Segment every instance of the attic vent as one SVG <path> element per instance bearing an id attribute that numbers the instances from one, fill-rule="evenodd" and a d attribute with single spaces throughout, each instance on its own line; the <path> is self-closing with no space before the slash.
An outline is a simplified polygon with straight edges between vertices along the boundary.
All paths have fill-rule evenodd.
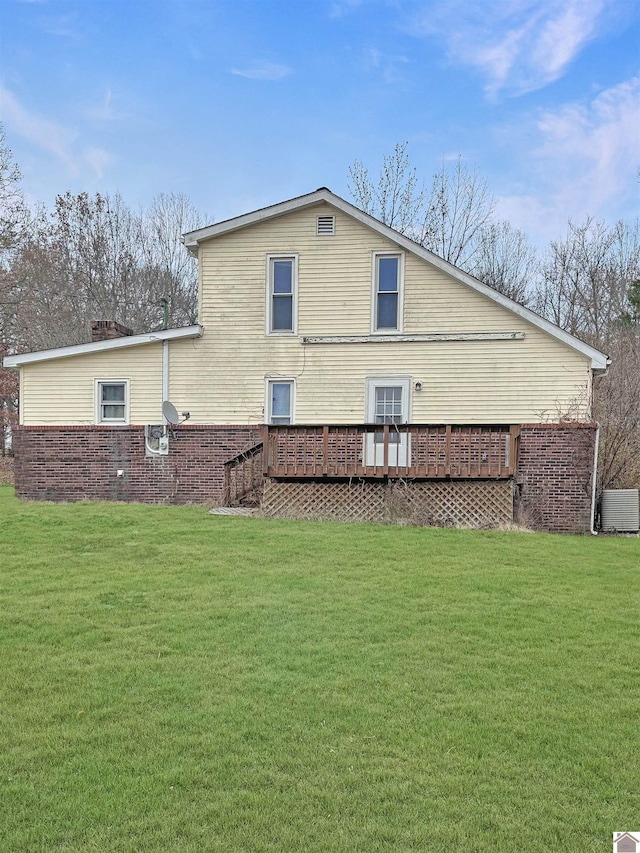
<path id="1" fill-rule="evenodd" d="M 637 532 L 640 526 L 639 489 L 622 489 L 620 490 L 604 490 L 602 494 L 601 513 L 601 526 L 604 531 L 613 530 L 620 532 Z"/>
<path id="2" fill-rule="evenodd" d="M 335 217 L 332 215 L 317 216 L 317 236 L 331 236 L 335 234 Z"/>

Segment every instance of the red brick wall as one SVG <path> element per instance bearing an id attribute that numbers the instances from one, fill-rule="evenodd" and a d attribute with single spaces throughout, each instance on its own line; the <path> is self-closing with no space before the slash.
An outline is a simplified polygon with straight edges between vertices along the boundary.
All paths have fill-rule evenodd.
<path id="1" fill-rule="evenodd" d="M 537 529 L 561 533 L 584 533 L 590 530 L 591 514 L 593 460 L 596 430 L 596 424 L 537 424 L 521 426 L 518 470 L 516 510 L 521 515 L 522 521 Z"/>
<path id="2" fill-rule="evenodd" d="M 143 427 L 18 427 L 14 432 L 16 494 L 25 499 L 61 501 L 92 500 L 110 500 L 149 503 L 202 503 L 222 501 L 224 482 L 223 462 L 248 449 L 261 439 L 258 426 L 199 426 L 184 424 L 177 428 L 177 439 L 170 441 L 170 451 L 167 457 L 145 457 Z M 585 533 L 590 527 L 591 493 L 595 424 L 562 425 L 532 424 L 521 428 L 516 507 L 524 522 L 537 529 L 566 533 Z M 118 468 L 124 471 L 124 477 L 117 477 Z"/>
<path id="3" fill-rule="evenodd" d="M 23 499 L 59 501 L 100 500 L 152 503 L 204 503 L 222 501 L 224 481 L 223 462 L 260 441 L 259 428 L 249 426 L 202 426 L 180 425 L 176 431 L 176 440 L 170 440 L 170 452 L 166 457 L 145 457 L 144 427 L 18 427 L 14 432 L 16 494 Z M 119 468 L 125 473 L 121 478 L 116 475 Z"/>

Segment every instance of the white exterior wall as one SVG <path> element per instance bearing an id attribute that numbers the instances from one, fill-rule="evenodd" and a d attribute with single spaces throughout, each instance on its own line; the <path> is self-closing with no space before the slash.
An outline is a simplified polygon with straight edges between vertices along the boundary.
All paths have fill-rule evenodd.
<path id="1" fill-rule="evenodd" d="M 200 247 L 202 339 L 172 343 L 171 397 L 177 407 L 190 409 L 193 423 L 261 423 L 264 418 L 265 378 L 296 378 L 296 423 L 349 423 L 365 421 L 365 389 L 367 376 L 409 376 L 423 385 L 421 392 L 412 391 L 411 421 L 436 423 L 514 423 L 558 420 L 561 415 L 588 417 L 591 376 L 589 359 L 419 258 L 405 252 L 403 334 L 498 332 L 524 332 L 524 340 L 416 343 L 302 344 L 303 335 L 367 335 L 371 332 L 372 254 L 379 251 L 398 251 L 398 246 L 330 206 L 320 205 L 208 240 Z M 265 330 L 267 254 L 297 254 L 299 283 L 297 336 L 268 336 Z M 316 217 L 320 214 L 336 214 L 336 235 L 331 237 L 316 237 Z"/>
<path id="2" fill-rule="evenodd" d="M 21 370 L 20 393 L 21 402 L 20 407 L 21 423 L 25 425 L 90 425 L 95 423 L 95 380 L 129 380 L 130 398 L 130 424 L 162 423 L 162 343 L 155 343 L 123 349 L 40 362 L 24 366 Z"/>
<path id="3" fill-rule="evenodd" d="M 520 423 L 558 420 L 564 415 L 588 419 L 592 376 L 588 358 L 416 256 L 404 251 L 403 335 L 524 332 L 523 340 L 302 344 L 303 335 L 370 335 L 371 328 L 373 252 L 400 251 L 397 245 L 333 207 L 322 204 L 210 239 L 200 246 L 200 324 L 205 328 L 202 338 L 170 340 L 169 398 L 179 411 L 191 411 L 191 424 L 255 424 L 264 422 L 265 379 L 279 377 L 296 380 L 295 423 L 357 423 L 365 421 L 366 377 L 409 377 L 411 381 L 410 419 L 416 423 Z M 94 424 L 94 387 L 96 379 L 130 379 L 130 424 L 161 423 L 162 385 L 162 343 L 154 343 L 25 365 L 21 371 L 21 423 L 28 424 Z M 298 335 L 267 335 L 265 325 L 267 255 L 294 254 L 298 257 Z M 336 235 L 316 237 L 317 215 L 336 215 Z M 415 382 L 423 383 L 421 392 L 414 391 Z"/>

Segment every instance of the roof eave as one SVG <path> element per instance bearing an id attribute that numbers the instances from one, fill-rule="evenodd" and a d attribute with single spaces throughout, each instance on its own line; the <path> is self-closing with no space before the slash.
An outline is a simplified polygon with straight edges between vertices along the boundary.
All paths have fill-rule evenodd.
<path id="1" fill-rule="evenodd" d="M 196 254 L 200 243 L 205 240 L 285 214 L 322 203 L 327 203 L 376 231 L 386 238 L 416 255 L 455 279 L 492 300 L 588 358 L 594 371 L 605 372 L 610 361 L 607 356 L 534 312 L 502 294 L 388 226 L 323 187 L 313 192 L 231 219 L 185 234 L 183 238 L 185 245 L 192 254 Z"/>
<path id="2" fill-rule="evenodd" d="M 313 192 L 269 206 L 183 234 L 182 239 L 185 246 L 191 252 L 197 251 L 199 243 L 210 238 L 256 224 L 263 221 L 324 202 L 332 203 L 340 198 L 324 187 Z"/>
<path id="3" fill-rule="evenodd" d="M 200 337 L 203 332 L 203 327 L 197 324 L 192 326 L 179 328 L 162 330 L 138 335 L 126 336 L 107 340 L 50 349 L 4 357 L 2 366 L 7 369 L 15 369 L 29 364 L 119 349 L 171 340 L 184 339 Z"/>

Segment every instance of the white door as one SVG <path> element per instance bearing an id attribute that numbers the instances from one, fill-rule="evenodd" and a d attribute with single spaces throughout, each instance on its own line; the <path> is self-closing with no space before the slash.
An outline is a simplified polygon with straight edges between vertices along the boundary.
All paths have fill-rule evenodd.
<path id="1" fill-rule="evenodd" d="M 389 466 L 405 466 L 409 464 L 410 449 L 407 434 L 393 430 L 395 425 L 409 422 L 410 378 L 390 378 L 367 379 L 367 423 L 389 424 L 389 441 L 387 462 Z M 382 466 L 384 462 L 384 432 L 367 432 L 366 441 L 366 465 Z"/>

